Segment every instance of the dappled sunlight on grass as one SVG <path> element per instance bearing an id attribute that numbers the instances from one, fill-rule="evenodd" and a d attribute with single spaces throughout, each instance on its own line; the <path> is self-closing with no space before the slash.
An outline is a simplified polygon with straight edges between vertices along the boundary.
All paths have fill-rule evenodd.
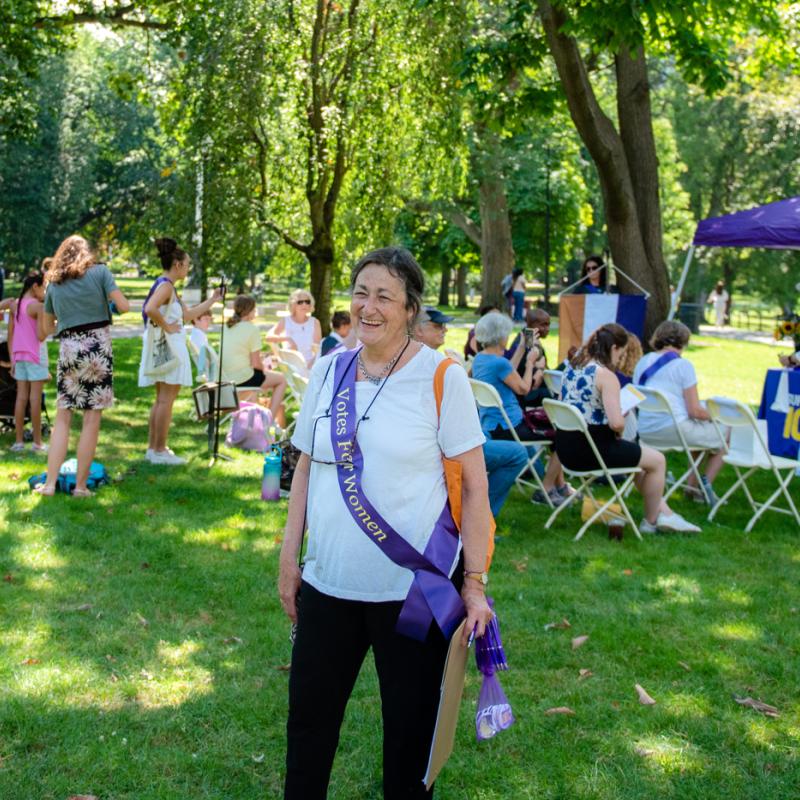
<path id="1" fill-rule="evenodd" d="M 200 651 L 202 647 L 201 643 L 195 640 L 187 639 L 177 645 L 171 644 L 163 640 L 158 643 L 157 652 L 159 658 L 166 664 L 172 666 L 182 666 L 186 664 L 192 655 Z"/>
<path id="2" fill-rule="evenodd" d="M 664 695 L 659 701 L 665 710 L 673 716 L 683 718 L 704 718 L 714 714 L 714 706 L 707 696 L 685 692 L 675 692 Z"/>
<path id="3" fill-rule="evenodd" d="M 752 605 L 752 597 L 747 593 L 739 589 L 734 586 L 718 588 L 715 593 L 717 598 L 722 602 L 741 607 L 748 607 Z"/>
<path id="4" fill-rule="evenodd" d="M 671 574 L 669 575 L 659 576 L 651 586 L 653 590 L 659 593 L 670 603 L 687 604 L 693 603 L 700 599 L 700 586 L 697 581 L 681 575 Z"/>
<path id="5" fill-rule="evenodd" d="M 698 773 L 707 768 L 707 758 L 691 743 L 673 735 L 662 734 L 640 737 L 632 745 L 632 752 L 641 758 L 643 763 L 647 768 L 667 774 L 676 774 Z"/>
<path id="6" fill-rule="evenodd" d="M 710 626 L 711 633 L 718 638 L 729 640 L 752 642 L 757 641 L 763 638 L 764 633 L 762 628 L 743 621 L 734 621 L 726 623 L 718 624 Z"/>

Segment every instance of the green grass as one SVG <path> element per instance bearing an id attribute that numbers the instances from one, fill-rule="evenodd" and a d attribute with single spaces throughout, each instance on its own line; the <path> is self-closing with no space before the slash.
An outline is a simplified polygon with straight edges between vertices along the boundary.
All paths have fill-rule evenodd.
<path id="1" fill-rule="evenodd" d="M 5 800 L 64 800 L 72 794 L 94 794 L 102 800 L 255 799 L 281 796 L 289 640 L 275 590 L 278 551 L 286 505 L 260 502 L 260 458 L 236 452 L 235 460 L 207 470 L 204 428 L 190 420 L 188 391 L 177 404 L 171 445 L 192 460 L 185 468 L 154 467 L 142 461 L 150 393 L 135 388 L 138 341 L 115 341 L 118 405 L 105 416 L 98 455 L 117 480 L 89 501 L 31 496 L 24 481 L 41 463 L 29 457 L 0 456 L 0 611 L 0 796 Z M 599 527 L 575 544 L 576 517 L 569 515 L 551 531 L 543 531 L 545 513 L 514 491 L 500 518 L 492 586 L 512 670 L 501 677 L 518 722 L 495 740 L 477 745 L 472 720 L 479 683 L 471 666 L 455 752 L 437 786 L 441 800 L 707 798 L 790 798 L 799 786 L 800 688 L 800 534 L 784 516 L 771 515 L 748 537 L 741 532 L 748 516 L 741 502 L 725 509 L 700 537 L 609 541 Z M 348 709 L 329 796 L 334 800 L 379 798 L 380 721 L 373 667 L 367 662 Z M 700 340 L 691 355 L 700 373 L 701 394 L 730 393 L 757 402 L 764 371 L 775 351 L 761 345 Z M 780 708 L 773 720 L 734 703 L 733 695 L 758 697 Z M 640 683 L 658 702 L 650 708 L 638 704 L 633 684 Z M 703 507 L 679 502 L 677 509 L 699 522 Z M 567 617 L 571 629 L 544 631 L 544 624 Z M 567 705 L 575 716 L 545 716 L 545 709 Z M 590 637 L 582 648 L 572 651 L 570 639 L 584 633 Z M 579 669 L 590 669 L 595 676 L 578 681 Z"/>

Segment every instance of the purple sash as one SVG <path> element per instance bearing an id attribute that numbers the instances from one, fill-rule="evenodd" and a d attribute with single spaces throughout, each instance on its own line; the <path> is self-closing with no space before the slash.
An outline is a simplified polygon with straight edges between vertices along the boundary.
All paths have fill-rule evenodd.
<path id="1" fill-rule="evenodd" d="M 158 287 L 165 282 L 172 283 L 166 276 L 159 276 L 152 285 L 148 293 L 142 306 L 142 316 L 145 326 L 147 326 L 148 316 L 145 311 L 148 302 Z"/>
<path id="2" fill-rule="evenodd" d="M 420 553 L 409 543 L 381 516 L 364 495 L 362 484 L 364 462 L 355 434 L 357 421 L 356 398 L 356 353 L 352 357 L 342 354 L 336 360 L 334 385 L 336 393 L 332 401 L 331 440 L 335 460 L 341 462 L 336 468 L 341 495 L 357 526 L 395 564 L 413 571 L 414 579 L 399 616 L 396 632 L 424 642 L 433 619 L 448 640 L 465 615 L 463 601 L 447 575 L 457 553 L 459 535 L 447 501 L 436 523 L 424 553 Z"/>
<path id="3" fill-rule="evenodd" d="M 641 385 L 645 385 L 649 379 L 653 377 L 658 371 L 675 359 L 680 358 L 679 354 L 673 351 L 668 351 L 655 360 L 648 368 L 644 370 L 639 379 L 638 383 Z"/>

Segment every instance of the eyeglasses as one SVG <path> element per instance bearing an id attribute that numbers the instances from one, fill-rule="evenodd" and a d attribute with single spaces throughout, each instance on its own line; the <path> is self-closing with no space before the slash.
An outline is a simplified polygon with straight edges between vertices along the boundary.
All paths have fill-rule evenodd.
<path id="1" fill-rule="evenodd" d="M 294 302 L 297 304 L 306 304 L 311 305 L 312 300 L 308 299 L 298 299 Z"/>
<path id="2" fill-rule="evenodd" d="M 599 265 L 592 262 L 592 263 L 587 264 L 586 269 L 587 267 L 587 271 L 594 271 L 602 269 L 604 265 Z"/>
<path id="3" fill-rule="evenodd" d="M 329 411 L 315 419 L 312 433 L 311 452 L 309 458 L 311 462 L 324 465 L 339 466 L 344 466 L 352 464 L 352 459 L 327 460 L 314 457 L 314 451 L 317 428 L 317 424 L 323 419 L 330 419 L 332 415 Z M 352 437 L 343 449 L 350 454 L 354 451 L 358 432 L 361 422 L 370 418 L 365 415 L 357 420 L 354 432 Z"/>

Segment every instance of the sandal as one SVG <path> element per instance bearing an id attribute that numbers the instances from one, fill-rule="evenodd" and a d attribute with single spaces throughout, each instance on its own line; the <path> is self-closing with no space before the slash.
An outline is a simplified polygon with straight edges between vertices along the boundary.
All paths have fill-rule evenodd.
<path id="1" fill-rule="evenodd" d="M 94 496 L 94 492 L 90 490 L 86 489 L 77 489 L 77 488 L 73 490 L 72 495 L 74 497 L 85 498 L 89 498 Z"/>
<path id="2" fill-rule="evenodd" d="M 41 483 L 34 487 L 32 491 L 42 496 L 53 496 L 55 492 L 55 487 L 47 487 L 46 483 Z"/>

